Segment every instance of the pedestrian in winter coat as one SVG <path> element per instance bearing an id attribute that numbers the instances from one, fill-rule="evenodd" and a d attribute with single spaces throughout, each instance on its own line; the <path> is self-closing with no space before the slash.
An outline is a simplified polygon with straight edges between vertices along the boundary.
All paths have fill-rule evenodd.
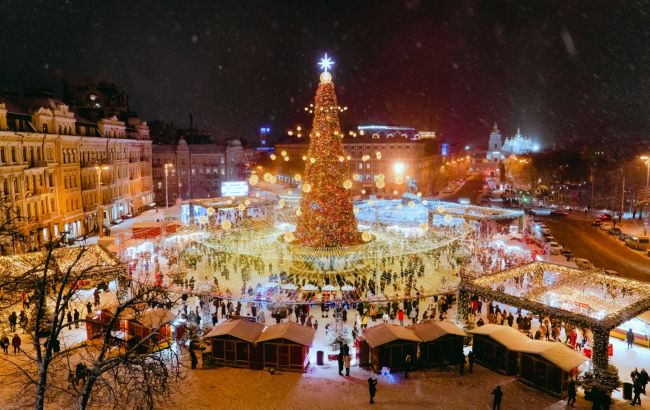
<path id="1" fill-rule="evenodd" d="M 464 375 L 464 371 L 466 362 L 466 358 L 464 353 L 461 353 L 460 360 L 460 367 L 459 369 L 460 375 Z"/>
<path id="2" fill-rule="evenodd" d="M 8 321 L 9 319 L 10 331 L 15 333 L 17 321 L 17 316 L 15 311 L 9 315 Z"/>
<path id="3" fill-rule="evenodd" d="M 350 376 L 350 372 L 351 358 L 349 354 L 345 354 L 343 358 L 344 362 L 345 372 L 346 372 L 346 376 Z"/>
<path id="4" fill-rule="evenodd" d="M 374 404 L 374 398 L 376 394 L 377 388 L 377 383 L 378 383 L 377 379 L 369 378 L 368 379 L 368 384 L 370 400 L 370 404 Z"/>
<path id="5" fill-rule="evenodd" d="M 315 331 L 316 329 L 317 331 L 318 326 L 318 322 L 317 319 L 314 318 L 312 325 Z"/>
<path id="6" fill-rule="evenodd" d="M 475 358 L 472 350 L 468 354 L 469 371 L 471 373 L 473 372 L 474 358 Z"/>
<path id="7" fill-rule="evenodd" d="M 631 349 L 634 342 L 634 334 L 631 328 L 630 328 L 626 334 L 626 338 L 627 346 L 628 349 Z"/>
<path id="8" fill-rule="evenodd" d="M 17 354 L 19 350 L 20 352 L 21 343 L 21 339 L 16 333 L 12 339 L 12 343 L 13 349 L 14 354 Z"/>
<path id="9" fill-rule="evenodd" d="M 87 302 L 86 306 L 87 314 L 87 315 L 91 315 L 92 311 L 92 306 L 91 302 Z"/>
<path id="10" fill-rule="evenodd" d="M 643 369 L 639 372 L 638 379 L 642 389 L 642 393 L 646 396 L 646 385 L 648 384 L 649 380 L 649 376 L 645 369 Z"/>
<path id="11" fill-rule="evenodd" d="M 503 395 L 503 393 L 500 386 L 496 386 L 495 390 L 493 390 L 492 395 L 494 395 L 493 404 L 493 410 L 500 410 L 500 406 Z"/>
<path id="12" fill-rule="evenodd" d="M 71 312 L 69 310 L 67 313 L 68 329 L 71 329 L 71 326 L 73 321 L 73 317 Z"/>
<path id="13" fill-rule="evenodd" d="M 633 391 L 634 395 L 631 404 L 634 405 L 638 404 L 641 405 L 640 395 L 642 391 L 642 389 L 641 385 L 637 379 L 634 384 L 633 389 Z"/>
<path id="14" fill-rule="evenodd" d="M 342 347 L 341 346 L 341 350 L 339 353 L 337 358 L 338 360 L 338 372 L 340 376 L 343 376 L 342 372 L 344 367 L 344 355 Z"/>
<path id="15" fill-rule="evenodd" d="M 79 312 L 76 308 L 74 311 L 74 316 L 75 328 L 79 328 L 80 313 Z"/>
<path id="16" fill-rule="evenodd" d="M 573 404 L 575 404 L 577 393 L 575 380 L 571 379 L 568 385 L 568 396 L 567 405 L 572 406 L 573 408 Z"/>
<path id="17" fill-rule="evenodd" d="M 400 308 L 397 313 L 397 317 L 399 321 L 402 326 L 404 325 L 404 311 Z"/>
<path id="18" fill-rule="evenodd" d="M 7 336 L 3 334 L 1 338 L 0 339 L 0 345 L 6 356 L 8 353 L 8 348 L 10 344 L 10 342 Z"/>

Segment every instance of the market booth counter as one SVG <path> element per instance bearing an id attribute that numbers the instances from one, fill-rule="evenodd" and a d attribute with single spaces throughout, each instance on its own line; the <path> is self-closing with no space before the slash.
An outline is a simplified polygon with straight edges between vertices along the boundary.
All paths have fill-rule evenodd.
<path id="1" fill-rule="evenodd" d="M 537 340 L 530 340 L 528 343 L 520 348 L 520 356 L 519 379 L 540 389 L 564 399 L 568 394 L 567 388 L 569 380 L 577 375 L 577 370 L 585 361 L 585 357 L 580 353 L 570 348 L 563 343 Z"/>
<path id="2" fill-rule="evenodd" d="M 518 353 L 526 344 L 530 342 L 530 339 L 518 331 L 508 326 L 492 324 L 489 324 L 473 329 L 468 332 L 473 335 L 473 351 L 476 362 L 481 364 L 498 372 L 510 375 L 516 374 L 518 370 Z"/>
<path id="3" fill-rule="evenodd" d="M 405 359 L 407 355 L 411 356 L 413 365 L 415 364 L 417 345 L 421 340 L 411 329 L 401 326 L 389 324 L 380 324 L 367 329 L 363 332 L 363 336 L 369 346 L 370 356 L 369 360 L 371 369 L 376 373 L 380 373 L 383 367 L 388 367 L 391 371 L 400 370 L 404 370 L 406 366 Z M 363 357 L 360 362 L 364 362 Z"/>
<path id="4" fill-rule="evenodd" d="M 443 321 L 427 321 L 408 326 L 422 342 L 420 345 L 420 358 L 419 362 L 421 366 L 426 368 L 433 367 L 444 364 L 457 364 L 461 362 L 465 338 L 469 335 L 452 323 Z"/>
<path id="5" fill-rule="evenodd" d="M 120 334 L 129 349 L 139 343 L 143 343 L 138 349 L 151 352 L 164 349 L 170 346 L 172 339 L 172 327 L 171 322 L 176 318 L 175 314 L 168 310 L 163 308 L 156 308 L 143 311 L 133 315 L 125 316 L 120 322 L 120 332 L 113 332 L 116 336 Z"/>
<path id="6" fill-rule="evenodd" d="M 313 328 L 301 325 L 294 322 L 287 322 L 267 327 L 258 338 L 257 342 L 262 352 L 262 363 L 264 368 L 272 368 L 279 370 L 305 372 L 309 365 L 309 351 L 315 335 L 315 331 Z"/>
<path id="7" fill-rule="evenodd" d="M 108 329 L 110 322 L 115 315 L 118 307 L 118 305 L 110 305 L 100 309 L 96 309 L 89 315 L 87 315 L 85 320 L 87 336 L 88 339 L 94 339 L 102 337 L 107 331 L 120 331 L 120 320 L 115 320 L 111 329 Z M 130 307 L 121 312 L 121 317 L 129 317 L 133 316 L 135 311 L 133 308 Z"/>
<path id="8" fill-rule="evenodd" d="M 264 329 L 264 325 L 244 319 L 230 320 L 218 324 L 208 333 L 201 338 L 211 347 L 211 353 L 204 352 L 203 359 L 204 363 L 215 366 L 244 367 L 254 369 L 260 369 L 262 366 L 262 358 L 261 351 L 256 344 L 256 341 Z"/>

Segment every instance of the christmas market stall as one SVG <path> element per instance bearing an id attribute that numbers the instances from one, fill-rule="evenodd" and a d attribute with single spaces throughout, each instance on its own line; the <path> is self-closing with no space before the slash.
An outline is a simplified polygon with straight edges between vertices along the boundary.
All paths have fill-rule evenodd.
<path id="1" fill-rule="evenodd" d="M 119 305 L 109 305 L 92 311 L 90 315 L 87 315 L 85 321 L 86 325 L 87 339 L 93 339 L 102 337 L 108 329 L 110 322 L 115 315 Z M 133 308 L 128 308 L 122 312 L 121 316 L 126 317 L 135 315 Z M 120 320 L 115 320 L 110 331 L 116 331 L 120 330 Z"/>
<path id="2" fill-rule="evenodd" d="M 628 331 L 631 329 L 634 335 L 634 343 L 647 347 L 650 347 L 650 311 L 647 311 L 631 319 L 614 329 L 610 334 L 614 337 L 625 340 Z"/>
<path id="3" fill-rule="evenodd" d="M 473 335 L 473 351 L 476 362 L 481 364 L 498 372 L 510 375 L 517 374 L 518 368 L 518 353 L 526 344 L 530 342 L 530 339 L 518 331 L 509 326 L 505 326 L 493 324 L 488 324 L 468 331 Z"/>
<path id="4" fill-rule="evenodd" d="M 417 345 L 421 340 L 414 332 L 413 330 L 406 327 L 389 324 L 380 324 L 367 329 L 363 332 L 363 336 L 370 347 L 370 367 L 376 373 L 380 373 L 383 367 L 387 367 L 390 371 L 403 370 L 406 366 L 405 360 L 407 355 L 411 356 L 412 363 L 415 364 Z M 360 362 L 365 362 L 362 358 Z"/>
<path id="5" fill-rule="evenodd" d="M 471 296 L 479 296 L 485 300 L 492 300 L 537 314 L 554 318 L 573 325 L 591 330 L 593 337 L 591 349 L 594 373 L 607 373 L 610 352 L 609 337 L 612 330 L 650 309 L 650 283 L 637 281 L 609 275 L 602 272 L 586 272 L 578 269 L 546 262 L 538 261 L 477 278 L 463 277 L 458 289 L 458 319 L 467 330 L 474 326 L 471 316 Z M 471 332 L 485 332 L 484 326 Z"/>
<path id="6" fill-rule="evenodd" d="M 567 397 L 568 392 L 568 384 L 569 380 L 577 375 L 578 369 L 586 360 L 584 355 L 559 342 L 536 340 L 531 340 L 521 348 L 520 357 L 520 363 L 518 375 L 520 380 L 561 398 Z"/>
<path id="7" fill-rule="evenodd" d="M 156 308 L 138 312 L 136 314 L 125 316 L 120 322 L 120 330 L 112 332 L 114 338 L 118 340 L 122 340 L 128 348 L 136 347 L 140 350 L 145 351 L 157 351 L 169 347 L 172 341 L 172 322 L 176 317 L 175 313 L 163 308 Z"/>
<path id="8" fill-rule="evenodd" d="M 211 353 L 204 352 L 203 357 L 204 365 L 255 368 L 261 368 L 262 357 L 261 352 L 257 347 L 256 341 L 264 329 L 264 325 L 244 319 L 224 321 L 218 324 L 201 339 L 208 342 L 211 347 Z"/>
<path id="9" fill-rule="evenodd" d="M 453 364 L 460 363 L 463 352 L 464 341 L 467 334 L 451 322 L 441 321 L 427 321 L 408 326 L 422 342 L 420 345 L 420 366 L 425 368 L 437 366 L 443 364 Z"/>
<path id="10" fill-rule="evenodd" d="M 309 351 L 315 335 L 315 331 L 313 328 L 301 325 L 294 322 L 286 322 L 267 327 L 258 338 L 257 342 L 262 351 L 263 367 L 289 371 L 305 372 L 309 365 Z"/>

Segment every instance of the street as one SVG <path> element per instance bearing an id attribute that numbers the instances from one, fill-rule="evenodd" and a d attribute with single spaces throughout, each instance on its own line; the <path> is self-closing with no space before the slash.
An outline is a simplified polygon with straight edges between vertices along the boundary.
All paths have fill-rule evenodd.
<path id="1" fill-rule="evenodd" d="M 479 194 L 483 187 L 483 175 L 480 173 L 476 173 L 471 175 L 459 190 L 447 196 L 440 198 L 445 201 L 453 202 L 457 202 L 459 198 L 468 198 L 472 204 L 479 205 L 477 201 Z"/>
<path id="2" fill-rule="evenodd" d="M 549 227 L 556 241 L 572 252 L 574 256 L 588 259 L 597 267 L 616 270 L 621 276 L 646 281 L 650 280 L 650 258 L 642 253 L 630 249 L 615 237 L 596 227 L 590 226 L 593 218 L 579 218 L 575 216 L 563 217 L 541 217 L 542 221 Z"/>

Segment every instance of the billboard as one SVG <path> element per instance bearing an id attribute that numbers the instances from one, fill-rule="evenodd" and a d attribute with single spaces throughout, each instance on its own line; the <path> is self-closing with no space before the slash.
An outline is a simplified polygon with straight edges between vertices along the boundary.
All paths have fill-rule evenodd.
<path id="1" fill-rule="evenodd" d="M 247 181 L 225 181 L 221 183 L 221 197 L 229 197 L 248 196 L 249 186 Z"/>

